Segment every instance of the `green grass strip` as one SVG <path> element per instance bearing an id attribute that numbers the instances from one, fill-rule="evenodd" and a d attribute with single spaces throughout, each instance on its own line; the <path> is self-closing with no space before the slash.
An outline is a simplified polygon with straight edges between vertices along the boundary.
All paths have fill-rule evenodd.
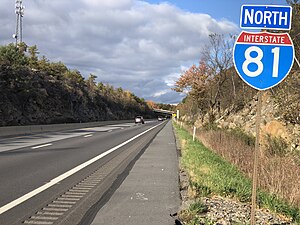
<path id="1" fill-rule="evenodd" d="M 226 161 L 221 157 L 206 147 L 196 139 L 193 143 L 192 136 L 187 131 L 181 128 L 176 124 L 174 124 L 175 130 L 182 143 L 182 154 L 181 163 L 190 176 L 190 184 L 196 192 L 198 197 L 207 196 L 214 194 L 226 197 L 234 198 L 242 202 L 251 202 L 251 195 L 252 181 L 240 172 L 240 170 L 235 166 Z M 275 196 L 259 190 L 257 199 L 259 206 L 265 208 L 269 209 L 274 212 L 280 213 L 292 218 L 294 222 L 300 223 L 300 214 L 299 209 L 291 206 L 284 201 L 279 199 Z"/>

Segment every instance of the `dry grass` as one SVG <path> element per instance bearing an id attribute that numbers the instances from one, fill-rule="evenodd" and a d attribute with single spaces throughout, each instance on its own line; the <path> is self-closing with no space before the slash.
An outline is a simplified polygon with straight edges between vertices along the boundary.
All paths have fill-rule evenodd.
<path id="1" fill-rule="evenodd" d="M 275 194 L 286 200 L 295 206 L 300 207 L 300 179 L 299 181 L 300 173 L 300 169 L 299 165 L 296 165 L 293 157 L 288 155 L 284 157 L 272 156 L 274 157 L 267 157 L 265 156 L 261 157 L 261 162 L 259 170 L 260 174 L 260 186 L 266 189 L 270 192 Z"/>
<path id="2" fill-rule="evenodd" d="M 261 153 L 260 155 L 259 172 L 259 187 L 287 201 L 296 207 L 300 208 L 300 167 L 293 155 L 288 154 L 284 156 L 273 155 Z M 245 174 L 250 178 L 252 177 L 253 165 L 253 160 L 254 146 L 250 146 L 233 135 L 221 130 L 196 131 L 196 137 L 206 146 L 214 151 L 228 161 L 235 165 Z M 192 127 L 184 125 L 184 128 L 192 134 Z"/>

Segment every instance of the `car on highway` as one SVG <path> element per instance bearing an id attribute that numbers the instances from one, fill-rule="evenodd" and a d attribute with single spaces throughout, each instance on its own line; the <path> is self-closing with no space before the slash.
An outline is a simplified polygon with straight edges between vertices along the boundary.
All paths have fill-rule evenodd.
<path id="1" fill-rule="evenodd" d="M 141 116 L 136 116 L 135 119 L 135 124 L 144 124 L 144 118 Z"/>
<path id="2" fill-rule="evenodd" d="M 165 119 L 163 117 L 159 116 L 158 119 L 158 121 L 163 121 Z"/>

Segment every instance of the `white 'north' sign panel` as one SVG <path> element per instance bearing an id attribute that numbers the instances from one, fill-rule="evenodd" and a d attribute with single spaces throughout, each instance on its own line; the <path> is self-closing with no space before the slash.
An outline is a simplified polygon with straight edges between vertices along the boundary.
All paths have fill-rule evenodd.
<path id="1" fill-rule="evenodd" d="M 290 30 L 291 26 L 292 11 L 292 7 L 288 6 L 263 5 L 242 5 L 241 11 L 240 22 L 240 27 L 248 29 L 263 29 L 284 30 Z"/>
<path id="2" fill-rule="evenodd" d="M 294 47 L 291 39 L 288 33 L 282 33 L 254 32 L 248 32 L 242 31 L 236 41 L 233 52 L 234 57 L 233 58 L 235 67 L 242 80 L 252 87 L 258 90 L 265 90 L 273 87 L 279 84 L 287 76 L 291 69 L 294 61 Z"/>

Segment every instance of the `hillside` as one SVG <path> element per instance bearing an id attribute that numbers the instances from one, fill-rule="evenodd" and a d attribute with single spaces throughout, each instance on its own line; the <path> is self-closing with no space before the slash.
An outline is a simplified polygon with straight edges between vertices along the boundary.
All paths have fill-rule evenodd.
<path id="1" fill-rule="evenodd" d="M 186 98 L 177 107 L 180 112 L 180 125 L 191 134 L 195 133 L 196 138 L 208 149 L 235 167 L 245 176 L 252 180 L 253 174 L 253 163 L 255 148 L 256 122 L 258 95 L 258 91 L 244 83 L 235 71 L 232 59 L 232 51 L 236 36 L 232 35 L 227 36 L 218 34 L 211 34 L 209 44 L 202 50 L 199 64 L 191 66 L 188 70 L 184 71 L 181 76 L 176 82 L 175 91 L 187 94 Z M 258 194 L 258 204 L 260 208 L 267 208 L 273 211 L 282 213 L 290 217 L 293 222 L 299 225 L 300 217 L 300 198 L 298 194 L 300 190 L 299 176 L 300 154 L 300 64 L 295 60 L 293 67 L 288 75 L 279 85 L 263 92 L 262 103 L 262 113 L 259 152 L 258 156 L 259 160 L 258 172 L 259 176 L 258 189 L 269 193 L 271 197 L 264 200 L 262 195 Z M 293 8 L 293 17 L 292 28 L 289 33 L 295 46 L 295 58 L 300 59 L 300 4 L 295 1 L 287 1 Z M 200 188 L 197 198 L 201 195 L 201 190 L 210 190 L 209 185 L 203 186 L 206 180 L 200 178 L 208 173 L 209 169 L 199 169 L 199 164 L 190 167 L 199 171 L 199 178 L 195 186 Z M 227 182 L 231 186 L 221 190 L 219 194 L 224 197 L 233 197 L 240 193 L 235 182 Z M 243 202 L 251 199 L 246 193 L 239 200 Z M 192 148 L 193 159 L 203 158 L 195 155 L 196 150 Z M 213 171 L 219 164 L 219 160 L 212 165 Z M 218 181 L 213 183 L 213 188 L 222 183 Z M 192 170 L 189 175 L 194 176 L 196 170 Z M 288 206 L 280 203 L 280 201 L 285 202 Z M 223 170 L 219 174 L 224 175 Z M 228 194 L 228 190 L 233 192 Z"/>
<path id="2" fill-rule="evenodd" d="M 139 114 L 149 117 L 153 117 L 153 112 L 148 106 L 144 99 L 139 98 L 132 93 L 121 88 L 115 89 L 112 85 L 95 82 L 96 76 L 92 74 L 86 79 L 76 70 L 70 70 L 61 62 L 50 62 L 46 57 L 38 58 L 38 51 L 36 46 L 29 47 L 25 52 L 27 47 L 24 43 L 17 48 L 12 44 L 5 46 L 0 46 L 0 126 L 59 123 L 78 122 L 86 122 L 104 120 L 132 119 Z"/>
<path id="3" fill-rule="evenodd" d="M 216 126 L 227 129 L 233 129 L 238 128 L 251 135 L 254 135 L 255 125 L 257 91 L 249 86 L 241 80 L 234 68 L 232 52 L 236 37 L 235 35 L 229 35 L 211 34 L 209 44 L 202 50 L 199 65 L 193 65 L 187 70 L 183 72 L 181 76 L 176 82 L 174 90 L 180 92 L 187 93 L 187 96 L 178 107 L 184 120 L 189 123 L 199 126 Z M 285 80 L 275 87 L 264 92 L 262 135 L 270 135 L 276 138 L 281 138 L 293 148 L 298 148 L 299 144 L 300 108 L 300 73 L 299 62 L 295 60 L 293 67 Z M 296 59 L 300 59 L 300 4 L 296 1 L 287 1 L 293 8 L 292 28 L 289 32 L 294 45 Z"/>

